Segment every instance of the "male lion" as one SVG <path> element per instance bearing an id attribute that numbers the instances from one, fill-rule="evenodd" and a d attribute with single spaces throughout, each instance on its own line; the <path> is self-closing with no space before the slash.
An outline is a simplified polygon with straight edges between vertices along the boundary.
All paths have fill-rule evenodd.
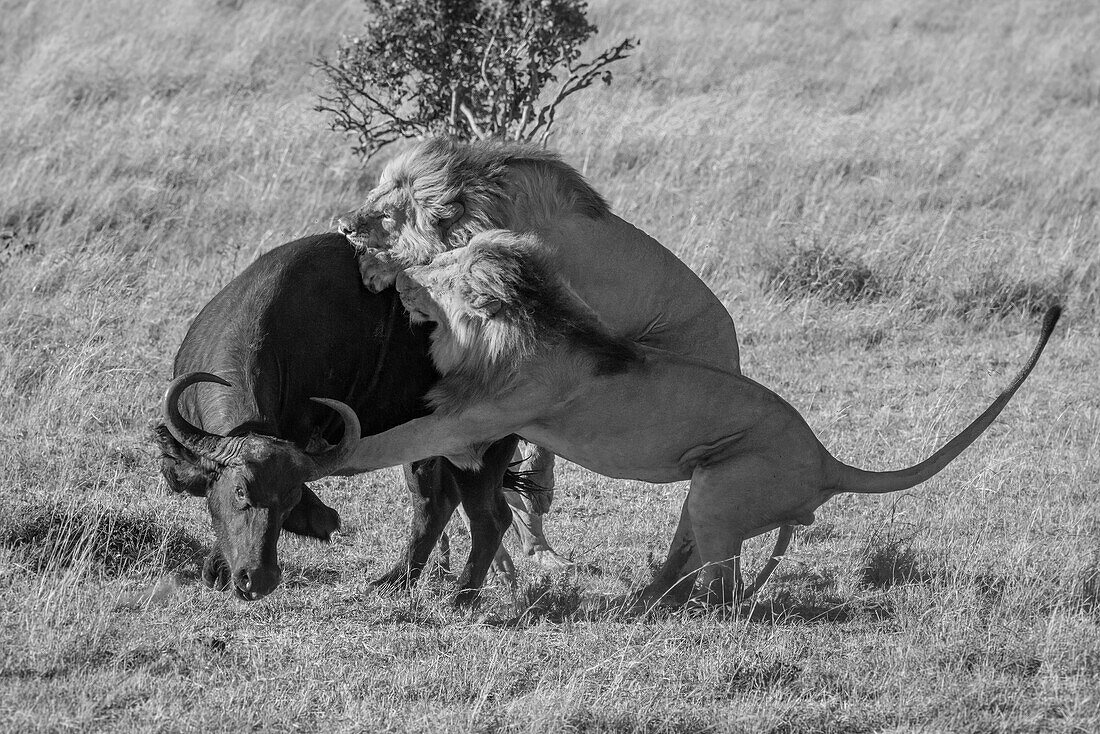
<path id="1" fill-rule="evenodd" d="M 432 138 L 389 162 L 362 207 L 339 218 L 338 227 L 360 251 L 361 272 L 367 285 L 376 291 L 392 283 L 402 268 L 427 264 L 440 253 L 466 245 L 475 234 L 496 228 L 538 235 L 531 241 L 558 274 L 614 335 L 740 374 L 739 351 L 734 323 L 725 307 L 694 272 L 655 239 L 613 214 L 604 198 L 555 154 L 527 144 L 465 143 Z M 654 595 L 664 595 L 678 582 L 692 549 L 689 509 L 686 503 L 668 559 L 650 587 Z M 551 457 L 535 455 L 543 464 L 541 477 L 552 478 Z"/>
<path id="2" fill-rule="evenodd" d="M 687 501 L 707 599 L 724 603 L 743 599 L 738 559 L 743 540 L 786 524 L 810 524 L 818 507 L 839 492 L 884 493 L 911 488 L 938 473 L 990 425 L 1035 366 L 1061 312 L 1057 306 L 1048 312 L 1039 342 L 1023 370 L 983 414 L 931 457 L 909 468 L 885 472 L 866 471 L 841 463 L 824 448 L 800 414 L 776 394 L 752 380 L 695 360 L 612 335 L 554 274 L 534 239 L 500 231 L 477 235 L 465 249 L 439 255 L 431 265 L 410 268 L 398 279 L 398 289 L 413 321 L 437 321 L 429 351 L 443 377 L 428 394 L 434 413 L 362 440 L 342 470 L 366 471 L 440 454 L 462 467 L 475 467 L 489 442 L 514 432 L 602 475 L 661 483 L 691 479 Z M 640 597 L 646 603 L 657 601 L 647 589 Z"/>

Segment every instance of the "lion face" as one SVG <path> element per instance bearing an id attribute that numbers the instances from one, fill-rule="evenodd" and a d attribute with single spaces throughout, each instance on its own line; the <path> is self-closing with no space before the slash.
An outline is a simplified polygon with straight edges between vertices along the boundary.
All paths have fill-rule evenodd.
<path id="1" fill-rule="evenodd" d="M 436 256 L 462 243 L 451 243 L 449 236 L 455 225 L 463 216 L 465 209 L 452 192 L 421 185 L 423 181 L 403 175 L 401 170 L 392 171 L 388 167 L 377 187 L 370 192 L 363 206 L 338 218 L 337 227 L 360 252 L 385 251 L 391 260 L 402 266 L 426 264 Z"/>
<path id="2" fill-rule="evenodd" d="M 507 275 L 500 265 L 512 261 L 503 254 L 516 237 L 510 233 L 493 232 L 475 237 L 468 247 L 452 250 L 437 256 L 430 264 L 410 267 L 397 276 L 396 286 L 412 322 L 436 322 L 438 326 L 432 336 L 432 356 L 438 369 L 444 373 L 471 362 L 484 364 L 498 356 L 514 326 L 512 316 L 514 311 L 523 308 Z M 495 234 L 497 241 L 489 241 Z M 503 237 L 507 244 L 498 242 Z"/>
<path id="3" fill-rule="evenodd" d="M 413 323 L 434 322 L 446 325 L 454 325 L 465 319 L 486 320 L 496 313 L 491 304 L 478 289 L 478 282 L 473 271 L 470 254 L 475 254 L 461 249 L 449 251 L 437 257 L 428 265 L 410 266 L 398 275 L 396 285 L 401 299 Z"/>

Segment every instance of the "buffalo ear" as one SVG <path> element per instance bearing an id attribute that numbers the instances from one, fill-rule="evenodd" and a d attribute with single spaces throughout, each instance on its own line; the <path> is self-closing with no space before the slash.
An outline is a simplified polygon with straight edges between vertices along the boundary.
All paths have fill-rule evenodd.
<path id="1" fill-rule="evenodd" d="M 340 529 L 340 517 L 336 510 L 325 505 L 309 487 L 303 484 L 301 498 L 298 504 L 293 507 L 283 522 L 283 530 L 302 536 L 311 537 L 328 542 L 332 533 Z"/>
<path id="2" fill-rule="evenodd" d="M 171 491 L 178 493 L 185 492 L 194 496 L 205 496 L 209 488 L 217 478 L 219 472 L 212 464 L 191 452 L 175 440 L 164 424 L 153 425 L 154 439 L 161 451 L 160 467 Z"/>

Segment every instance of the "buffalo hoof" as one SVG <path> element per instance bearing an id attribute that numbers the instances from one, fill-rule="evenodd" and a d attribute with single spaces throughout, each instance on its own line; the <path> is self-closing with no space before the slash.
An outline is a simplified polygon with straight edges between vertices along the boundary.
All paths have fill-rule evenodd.
<path id="1" fill-rule="evenodd" d="M 384 593 L 396 594 L 407 593 L 415 584 L 418 574 L 414 575 L 406 565 L 400 565 L 395 567 L 388 572 L 370 582 L 375 587 Z"/>
<path id="2" fill-rule="evenodd" d="M 207 555 L 202 570 L 202 581 L 208 587 L 217 591 L 226 591 L 232 586 L 231 574 L 228 564 L 221 552 L 216 548 Z"/>
<path id="3" fill-rule="evenodd" d="M 473 609 L 479 604 L 481 597 L 481 590 L 476 588 L 463 588 L 456 591 L 451 600 L 451 604 L 457 609 Z"/>

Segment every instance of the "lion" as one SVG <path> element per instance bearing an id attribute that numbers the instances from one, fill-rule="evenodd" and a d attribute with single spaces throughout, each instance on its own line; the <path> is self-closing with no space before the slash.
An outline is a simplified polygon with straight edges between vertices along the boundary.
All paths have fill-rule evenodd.
<path id="1" fill-rule="evenodd" d="M 429 139 L 390 161 L 363 206 L 338 218 L 337 228 L 358 248 L 364 281 L 373 291 L 389 286 L 403 268 L 427 264 L 440 254 L 466 245 L 477 233 L 495 229 L 538 235 L 532 241 L 551 265 L 613 334 L 740 374 L 739 348 L 734 322 L 725 306 L 690 268 L 654 238 L 613 214 L 605 198 L 555 153 L 527 144 L 488 142 L 463 143 L 445 139 Z M 680 578 L 691 548 L 690 523 L 686 508 L 665 564 L 653 581 L 655 593 L 666 594 Z M 552 481 L 552 456 L 538 453 L 528 461 L 541 469 L 534 480 L 545 485 Z M 533 513 L 525 521 L 538 519 Z"/>
<path id="2" fill-rule="evenodd" d="M 361 440 L 342 471 L 361 472 L 441 454 L 462 467 L 476 467 L 486 446 L 500 437 L 515 433 L 601 475 L 659 483 L 690 480 L 687 503 L 698 559 L 702 601 L 735 604 L 747 596 L 740 577 L 739 559 L 743 540 L 782 526 L 812 524 L 816 509 L 839 493 L 885 493 L 908 489 L 930 479 L 977 439 L 996 418 L 1035 366 L 1059 317 L 1060 307 L 1048 310 L 1038 344 L 1011 384 L 980 416 L 932 456 L 909 468 L 878 473 L 844 464 L 829 453 L 800 414 L 773 391 L 737 373 L 616 335 L 557 277 L 534 237 L 499 231 L 479 234 L 463 249 L 441 254 L 430 265 L 407 268 L 396 282 L 412 320 L 437 322 L 429 351 L 443 377 L 428 394 L 434 413 Z M 647 588 L 638 600 L 647 604 L 659 602 Z"/>

